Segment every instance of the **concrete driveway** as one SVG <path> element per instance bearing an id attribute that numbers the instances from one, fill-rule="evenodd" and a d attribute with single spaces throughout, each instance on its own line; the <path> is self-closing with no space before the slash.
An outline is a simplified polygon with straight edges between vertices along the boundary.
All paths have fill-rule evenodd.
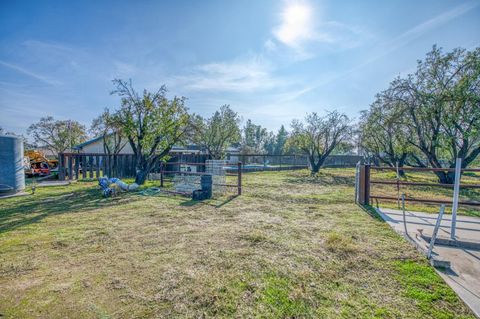
<path id="1" fill-rule="evenodd" d="M 437 271 L 459 296 L 474 312 L 480 319 L 480 218 L 461 216 L 457 216 L 457 220 L 456 237 L 454 241 L 450 240 L 451 215 L 444 215 L 442 221 L 432 256 L 436 259 L 450 261 L 450 269 L 443 269 L 437 268 Z M 405 228 L 403 220 L 403 212 L 400 210 L 381 208 L 376 211 L 391 227 L 404 236 L 425 253 L 428 249 L 429 241 L 434 229 L 438 214 L 432 214 L 410 211 L 406 211 L 405 217 L 407 232 L 405 235 Z"/>

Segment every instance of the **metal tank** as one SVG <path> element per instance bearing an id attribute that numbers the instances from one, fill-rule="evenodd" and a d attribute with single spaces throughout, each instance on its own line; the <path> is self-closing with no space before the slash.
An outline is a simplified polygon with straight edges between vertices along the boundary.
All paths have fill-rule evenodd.
<path id="1" fill-rule="evenodd" d="M 24 152 L 23 139 L 18 137 L 10 136 L 0 136 L 0 195 L 10 194 L 22 191 L 26 188 L 25 187 L 24 162 L 23 163 Z"/>

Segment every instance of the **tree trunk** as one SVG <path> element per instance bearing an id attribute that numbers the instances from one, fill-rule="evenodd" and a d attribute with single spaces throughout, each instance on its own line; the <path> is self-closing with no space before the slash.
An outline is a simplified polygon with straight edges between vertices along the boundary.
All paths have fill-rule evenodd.
<path id="1" fill-rule="evenodd" d="M 135 181 L 135 183 L 139 185 L 143 185 L 145 182 L 147 178 L 149 172 L 148 172 L 141 170 L 142 171 L 137 171 Z"/>
<path id="2" fill-rule="evenodd" d="M 400 158 L 398 162 L 399 172 L 399 176 L 401 177 L 405 177 L 406 175 L 405 171 L 402 169 L 405 164 L 405 162 L 407 158 L 408 154 L 404 153 Z"/>
<path id="3" fill-rule="evenodd" d="M 455 172 L 447 172 L 441 171 L 437 171 L 435 172 L 434 172 L 437 176 L 441 184 L 454 184 L 455 176 Z"/>
<path id="4" fill-rule="evenodd" d="M 311 165 L 311 176 L 316 176 L 318 173 L 321 167 L 320 165 L 313 163 Z"/>
<path id="5" fill-rule="evenodd" d="M 310 156 L 309 159 L 311 171 L 311 176 L 316 176 L 318 173 L 326 158 L 326 156 L 321 156 L 315 164 L 315 160 L 314 156 Z"/>
<path id="6" fill-rule="evenodd" d="M 152 167 L 150 161 L 143 156 L 139 156 L 138 158 L 137 156 L 136 174 L 135 183 L 139 185 L 143 185 L 145 182 Z"/>

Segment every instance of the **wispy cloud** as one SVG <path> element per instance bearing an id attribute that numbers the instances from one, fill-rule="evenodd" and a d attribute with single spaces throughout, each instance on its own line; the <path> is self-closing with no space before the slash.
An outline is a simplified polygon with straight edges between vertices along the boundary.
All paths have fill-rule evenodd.
<path id="1" fill-rule="evenodd" d="M 23 42 L 23 45 L 29 48 L 34 49 L 41 49 L 50 52 L 65 52 L 70 53 L 77 50 L 75 50 L 69 46 L 66 45 L 61 43 L 52 42 L 48 42 L 30 39 Z"/>
<path id="2" fill-rule="evenodd" d="M 381 45 L 387 48 L 377 55 L 368 60 L 368 64 L 406 45 L 419 38 L 425 34 L 449 22 L 454 19 L 467 13 L 479 5 L 480 3 L 472 0 L 472 2 L 465 3 L 455 7 L 421 23 L 403 33 L 391 40 Z"/>
<path id="3" fill-rule="evenodd" d="M 193 71 L 189 74 L 178 76 L 174 78 L 174 85 L 179 85 L 189 90 L 200 91 L 235 92 L 249 92 L 266 90 L 281 86 L 285 83 L 282 80 L 272 75 L 272 67 L 270 63 L 261 57 L 255 56 L 244 59 L 227 62 L 220 62 L 204 64 L 193 68 Z"/>
<path id="4" fill-rule="evenodd" d="M 23 67 L 13 64 L 0 60 L 0 65 L 23 74 L 40 81 L 47 84 L 54 86 L 60 84 L 60 82 L 58 81 L 53 80 L 45 76 L 36 73 Z"/>
<path id="5" fill-rule="evenodd" d="M 358 64 L 351 68 L 337 73 L 321 80 L 306 88 L 303 93 L 306 93 L 319 87 L 341 79 L 357 71 L 400 49 L 429 32 L 449 22 L 454 19 L 463 15 L 480 5 L 478 2 L 469 2 L 453 8 L 423 22 L 407 30 L 396 37 L 388 41 L 380 43 L 370 51 L 378 53 L 371 56 L 360 64 Z"/>

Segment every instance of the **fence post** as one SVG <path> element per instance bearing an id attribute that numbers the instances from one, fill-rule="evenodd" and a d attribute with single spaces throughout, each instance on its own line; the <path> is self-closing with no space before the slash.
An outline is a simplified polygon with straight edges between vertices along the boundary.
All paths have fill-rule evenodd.
<path id="1" fill-rule="evenodd" d="M 65 179 L 65 157 L 63 153 L 59 153 L 59 163 L 58 172 L 59 180 L 64 181 Z"/>
<path id="2" fill-rule="evenodd" d="M 400 180 L 399 167 L 399 163 L 400 162 L 396 161 L 396 179 L 397 197 L 397 207 L 400 208 Z"/>
<path id="3" fill-rule="evenodd" d="M 237 185 L 238 195 L 241 195 L 242 193 L 242 162 L 238 162 L 237 167 Z"/>
<path id="4" fill-rule="evenodd" d="M 100 177 L 100 165 L 99 156 L 97 156 L 99 155 L 95 156 L 96 172 L 96 178 L 99 179 Z"/>
<path id="5" fill-rule="evenodd" d="M 370 205 L 370 170 L 371 166 L 372 165 L 369 164 L 365 165 L 365 203 L 366 205 Z"/>
<path id="6" fill-rule="evenodd" d="M 82 155 L 81 157 L 80 155 L 81 160 L 82 172 L 82 179 L 86 179 L 87 173 L 86 160 L 86 156 Z"/>
<path id="7" fill-rule="evenodd" d="M 73 180 L 73 168 L 72 164 L 73 156 L 70 154 L 68 157 L 68 168 L 69 180 Z"/>
<path id="8" fill-rule="evenodd" d="M 406 223 L 406 219 L 405 206 L 405 195 L 403 192 L 401 196 L 402 202 L 402 206 L 403 220 L 404 230 L 406 235 L 408 236 L 408 231 Z"/>
<path id="9" fill-rule="evenodd" d="M 356 164 L 355 175 L 355 203 L 358 203 L 359 187 L 359 183 L 360 165 L 361 165 L 360 161 Z"/>
<path id="10" fill-rule="evenodd" d="M 456 223 L 456 218 L 458 206 L 459 194 L 460 187 L 461 169 L 461 165 L 462 161 L 460 157 L 456 159 L 455 174 L 454 189 L 453 200 L 452 211 L 451 232 L 451 239 L 455 241 Z"/>
<path id="11" fill-rule="evenodd" d="M 77 156 L 73 157 L 71 157 L 71 159 L 75 158 L 74 169 L 74 174 L 76 179 L 78 180 L 80 179 L 79 176 L 79 163 L 80 165 L 79 157 Z"/>
<path id="12" fill-rule="evenodd" d="M 93 173 L 93 156 L 91 155 L 86 158 L 88 158 L 89 170 L 88 175 L 90 179 L 92 179 L 94 174 Z"/>
<path id="13" fill-rule="evenodd" d="M 442 204 L 440 208 L 439 214 L 437 218 L 436 225 L 435 225 L 429 245 L 429 248 L 427 254 L 427 259 L 430 259 L 434 246 L 438 232 L 444 212 L 445 208 L 445 204 Z"/>
<path id="14" fill-rule="evenodd" d="M 358 188 L 358 201 L 360 205 L 364 205 L 365 191 L 365 165 L 360 165 L 359 169 Z"/>
<path id="15" fill-rule="evenodd" d="M 359 203 L 362 205 L 369 205 L 370 203 L 370 164 L 360 165 L 359 186 Z"/>
<path id="16" fill-rule="evenodd" d="M 163 187 L 164 187 L 164 178 L 163 169 L 164 167 L 163 162 L 160 162 L 160 186 Z"/>

